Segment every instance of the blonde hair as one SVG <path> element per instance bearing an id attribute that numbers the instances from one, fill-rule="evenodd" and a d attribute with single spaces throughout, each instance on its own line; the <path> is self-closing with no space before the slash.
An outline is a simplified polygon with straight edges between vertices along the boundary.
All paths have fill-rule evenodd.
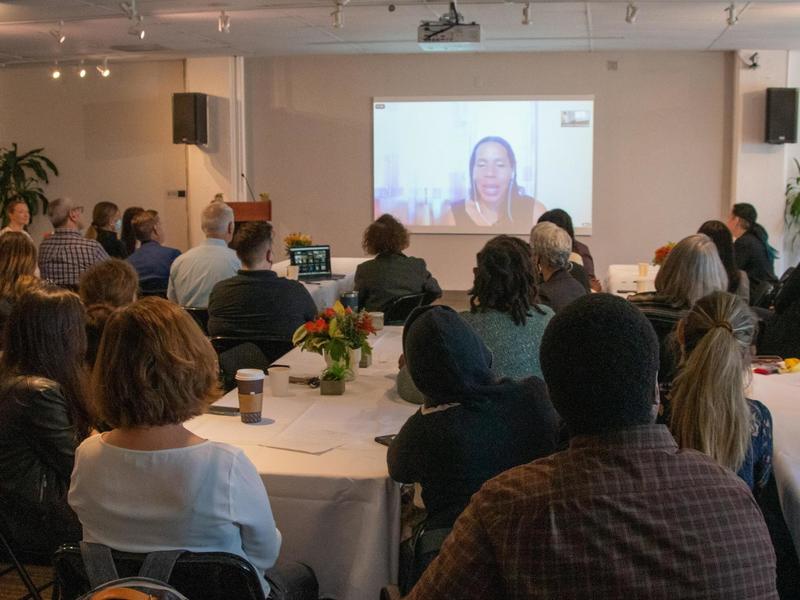
<path id="1" fill-rule="evenodd" d="M 117 205 L 113 203 L 104 201 L 96 204 L 93 210 L 92 221 L 86 233 L 86 238 L 91 239 L 97 239 L 98 234 L 98 230 L 111 225 L 115 217 L 119 212 Z"/>
<path id="2" fill-rule="evenodd" d="M 102 420 L 114 428 L 150 427 L 182 423 L 204 412 L 209 404 L 221 396 L 218 384 L 217 357 L 210 343 L 190 316 L 178 306 L 164 299 L 153 297 L 147 297 L 113 313 L 106 323 L 92 374 L 91 385 L 97 412 Z"/>
<path id="3" fill-rule="evenodd" d="M 36 280 L 35 275 L 37 263 L 37 251 L 35 246 L 25 233 L 11 231 L 0 236 L 0 297 L 16 298 L 20 290 Z"/>
<path id="4" fill-rule="evenodd" d="M 750 444 L 752 417 L 745 395 L 746 379 L 749 374 L 749 355 L 756 322 L 746 303 L 739 297 L 726 292 L 714 292 L 698 301 L 679 325 L 679 338 L 682 332 L 682 360 L 670 394 L 670 428 L 680 447 L 698 450 L 710 456 L 717 462 L 735 472 L 742 466 Z"/>
<path id="5" fill-rule="evenodd" d="M 657 293 L 676 306 L 689 308 L 700 299 L 716 291 L 725 291 L 728 287 L 728 278 L 716 247 L 711 239 L 703 234 L 694 234 L 683 239 L 671 250 L 655 279 L 655 286 Z"/>

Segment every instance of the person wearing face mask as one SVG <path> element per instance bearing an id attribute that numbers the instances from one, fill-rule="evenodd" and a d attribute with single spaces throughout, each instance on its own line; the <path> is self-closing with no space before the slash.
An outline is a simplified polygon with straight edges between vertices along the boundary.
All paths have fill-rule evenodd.
<path id="1" fill-rule="evenodd" d="M 48 216 L 55 230 L 52 235 L 42 242 L 39 251 L 39 265 L 42 278 L 62 287 L 76 290 L 82 273 L 95 263 L 109 259 L 108 252 L 95 240 L 84 238 L 80 232 L 83 227 L 83 206 L 77 206 L 68 198 L 58 198 L 49 203 Z"/>
<path id="2" fill-rule="evenodd" d="M 506 228 L 512 225 L 528 228 L 546 211 L 544 205 L 530 196 L 525 195 L 524 190 L 517 182 L 516 177 L 517 162 L 514 152 L 509 143 L 503 137 L 489 136 L 480 140 L 473 149 L 469 162 L 470 184 L 470 196 L 467 200 L 451 203 L 450 208 L 456 226 Z"/>
<path id="3" fill-rule="evenodd" d="M 538 285 L 539 297 L 542 303 L 548 305 L 557 313 L 576 299 L 588 293 L 587 288 L 582 285 L 570 273 L 573 264 L 569 260 L 572 249 L 572 240 L 567 232 L 551 222 L 540 222 L 531 230 L 530 241 L 534 262 L 541 281 Z"/>
<path id="4" fill-rule="evenodd" d="M 128 256 L 125 246 L 118 237 L 117 233 L 121 225 L 120 212 L 116 204 L 109 202 L 100 202 L 94 206 L 92 218 L 92 222 L 86 233 L 86 238 L 97 240 L 106 251 L 110 257 L 123 259 Z"/>

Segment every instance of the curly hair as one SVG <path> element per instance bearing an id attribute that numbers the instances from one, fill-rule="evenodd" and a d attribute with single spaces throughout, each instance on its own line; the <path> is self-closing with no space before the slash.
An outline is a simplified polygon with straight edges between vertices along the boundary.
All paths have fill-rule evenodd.
<path id="1" fill-rule="evenodd" d="M 516 325 L 524 325 L 532 308 L 541 314 L 545 313 L 537 306 L 538 296 L 530 248 L 523 240 L 507 235 L 500 235 L 490 240 L 477 255 L 477 267 L 475 271 L 473 287 L 469 292 L 471 312 L 478 312 L 492 309 L 509 314 Z"/>
<path id="2" fill-rule="evenodd" d="M 409 233 L 402 223 L 389 214 L 384 214 L 369 226 L 368 226 L 363 235 L 362 248 L 369 254 L 396 254 L 401 252 L 409 246 Z"/>

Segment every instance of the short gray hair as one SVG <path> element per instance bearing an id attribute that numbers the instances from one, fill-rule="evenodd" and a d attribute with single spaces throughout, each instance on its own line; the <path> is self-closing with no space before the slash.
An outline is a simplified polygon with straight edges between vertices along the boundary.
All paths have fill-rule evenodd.
<path id="1" fill-rule="evenodd" d="M 567 269 L 570 264 L 569 258 L 572 251 L 572 240 L 565 230 L 550 222 L 540 222 L 532 229 L 530 235 L 530 243 L 535 261 L 540 261 L 553 269 Z"/>
<path id="2" fill-rule="evenodd" d="M 55 199 L 48 204 L 47 214 L 54 228 L 58 228 L 64 225 L 68 221 L 70 211 L 74 208 L 72 200 L 66 197 Z"/>
<path id="3" fill-rule="evenodd" d="M 234 222 L 234 213 L 230 206 L 221 201 L 214 201 L 203 210 L 201 222 L 201 227 L 204 233 L 209 234 L 225 234 L 230 223 Z"/>
<path id="4" fill-rule="evenodd" d="M 712 240 L 704 234 L 693 234 L 680 241 L 669 253 L 654 282 L 657 293 L 675 305 L 690 309 L 697 300 L 717 291 L 728 291 L 728 278 L 716 247 Z"/>

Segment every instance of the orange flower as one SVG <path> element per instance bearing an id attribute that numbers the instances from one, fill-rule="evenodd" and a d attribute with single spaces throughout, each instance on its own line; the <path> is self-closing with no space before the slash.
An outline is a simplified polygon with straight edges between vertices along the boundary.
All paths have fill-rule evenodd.
<path id="1" fill-rule="evenodd" d="M 330 319 L 334 317 L 335 315 L 335 311 L 331 308 L 326 308 L 323 313 L 323 314 L 325 318 Z"/>

